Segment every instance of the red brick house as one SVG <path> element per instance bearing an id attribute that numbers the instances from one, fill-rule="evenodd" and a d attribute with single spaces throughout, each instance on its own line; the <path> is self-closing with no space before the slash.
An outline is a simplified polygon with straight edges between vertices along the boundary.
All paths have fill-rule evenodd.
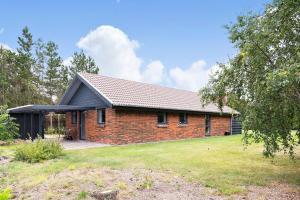
<path id="1" fill-rule="evenodd" d="M 222 114 L 215 104 L 209 104 L 203 108 L 201 104 L 200 99 L 197 93 L 188 91 L 170 88 L 149 84 L 86 73 L 80 73 L 75 78 L 62 98 L 60 104 L 85 108 L 78 111 L 66 112 L 66 127 L 71 130 L 74 139 L 82 139 L 104 143 L 115 144 L 121 144 L 181 139 L 186 138 L 195 138 L 207 136 L 223 135 L 232 132 L 233 119 L 233 115 L 239 113 L 228 107 L 224 106 Z"/>

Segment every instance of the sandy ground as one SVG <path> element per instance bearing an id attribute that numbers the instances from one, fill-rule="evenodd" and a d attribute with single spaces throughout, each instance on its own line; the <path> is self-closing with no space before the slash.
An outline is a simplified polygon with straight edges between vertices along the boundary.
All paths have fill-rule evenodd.
<path id="1" fill-rule="evenodd" d="M 44 180 L 34 182 L 29 178 L 23 179 L 11 187 L 15 199 L 34 199 L 38 200 L 43 199 L 77 199 L 80 192 L 87 192 L 86 199 L 94 199 L 89 195 L 96 191 L 103 191 L 113 189 L 119 190 L 119 199 L 144 200 L 156 199 L 173 200 L 190 200 L 194 199 L 205 200 L 234 199 L 268 199 L 272 200 L 291 199 L 300 199 L 300 190 L 295 186 L 276 184 L 269 187 L 262 187 L 252 186 L 246 188 L 247 192 L 230 196 L 220 196 L 217 191 L 213 189 L 201 186 L 200 184 L 188 182 L 182 178 L 166 172 L 154 172 L 150 170 L 137 169 L 135 170 L 116 170 L 100 168 L 94 169 L 87 169 L 65 170 L 51 176 Z"/>

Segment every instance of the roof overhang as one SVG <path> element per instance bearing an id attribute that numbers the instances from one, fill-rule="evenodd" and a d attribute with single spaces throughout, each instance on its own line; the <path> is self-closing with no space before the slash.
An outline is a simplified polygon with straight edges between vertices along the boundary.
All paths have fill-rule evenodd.
<path id="1" fill-rule="evenodd" d="M 13 108 L 8 109 L 8 112 L 11 113 L 31 113 L 50 112 L 57 112 L 62 113 L 70 111 L 78 111 L 90 109 L 92 108 L 88 107 L 75 106 L 67 105 L 24 105 L 26 106 L 21 106 Z"/>
<path id="2" fill-rule="evenodd" d="M 214 111 L 200 110 L 185 110 L 166 108 L 143 107 L 135 106 L 128 106 L 122 105 L 120 106 L 114 106 L 111 108 L 122 110 L 140 111 L 142 110 L 146 111 L 159 112 L 167 112 L 178 113 L 185 112 L 183 113 L 203 114 L 207 114 L 219 116 L 227 116 L 237 115 L 241 114 L 236 111 L 231 113 L 219 111 L 219 112 Z"/>
<path id="3" fill-rule="evenodd" d="M 68 88 L 62 97 L 59 104 L 62 105 L 67 105 L 70 101 L 73 96 L 76 92 L 80 85 L 81 84 L 83 84 L 89 88 L 97 96 L 102 100 L 110 107 L 112 106 L 112 102 L 103 94 L 96 88 L 87 80 L 82 76 L 80 74 L 76 74 L 76 75 L 72 81 Z"/>

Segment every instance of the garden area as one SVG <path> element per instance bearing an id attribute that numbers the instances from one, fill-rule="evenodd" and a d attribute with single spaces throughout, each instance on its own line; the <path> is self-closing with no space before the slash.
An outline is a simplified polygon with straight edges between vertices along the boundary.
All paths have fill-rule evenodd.
<path id="1" fill-rule="evenodd" d="M 27 144 L 15 144 L 0 146 L 0 156 L 5 156 L 11 160 L 7 161 L 3 160 L 0 167 L 0 191 L 10 190 L 11 199 L 93 199 L 92 194 L 96 191 L 117 190 L 121 199 L 211 199 L 240 199 L 244 198 L 255 199 L 299 199 L 300 175 L 300 148 L 295 149 L 295 158 L 291 159 L 288 155 L 278 154 L 273 158 L 265 158 L 262 154 L 263 144 L 254 144 L 246 148 L 243 144 L 241 135 L 222 137 L 215 137 L 166 142 L 107 147 L 75 150 L 62 150 L 58 143 L 54 141 L 42 140 Z M 26 155 L 32 156 L 31 148 L 38 159 L 29 159 Z M 44 152 L 40 156 L 37 152 Z"/>
<path id="2" fill-rule="evenodd" d="M 22 8 L 27 13 L 17 20 L 16 29 L 25 24 L 19 37 L 6 39 L 14 44 L 13 49 L 1 41 L 0 49 L 0 200 L 15 199 L 76 199 L 104 199 L 99 195 L 108 194 L 117 196 L 121 199 L 139 200 L 158 199 L 171 200 L 266 199 L 274 200 L 291 199 L 300 200 L 300 52 L 300 1 L 288 0 L 272 0 L 260 10 L 239 15 L 234 22 L 228 17 L 235 13 L 242 13 L 226 2 L 226 6 L 212 4 L 211 11 L 202 3 L 193 5 L 188 3 L 178 6 L 179 10 L 167 9 L 163 11 L 171 11 L 176 15 L 156 16 L 163 23 L 159 29 L 155 20 L 150 24 L 144 23 L 143 18 L 151 9 L 145 10 L 140 20 L 136 20 L 136 7 L 124 18 L 128 22 L 131 15 L 133 22 L 142 22 L 145 27 L 133 25 L 143 30 L 148 27 L 150 31 L 159 30 L 159 34 L 148 34 L 163 37 L 165 33 L 168 37 L 158 41 L 152 49 L 163 49 L 159 53 L 167 52 L 166 57 L 147 64 L 147 59 L 154 56 L 149 54 L 143 59 L 135 52 L 141 44 L 155 44 L 155 42 L 143 41 L 139 42 L 117 27 L 99 24 L 98 28 L 83 36 L 72 47 L 78 47 L 71 56 L 61 52 L 55 42 L 34 37 L 25 23 L 41 25 L 33 28 L 35 33 L 45 29 L 47 37 L 55 39 L 53 30 L 57 29 L 59 22 L 66 23 L 68 17 L 50 14 L 48 23 L 32 23 L 31 20 L 40 18 L 30 16 L 39 13 L 34 6 L 27 3 Z M 147 82 L 143 75 L 149 76 L 155 83 L 176 88 L 180 85 L 198 87 L 199 101 L 203 106 L 213 103 L 222 110 L 193 110 L 188 98 L 180 109 L 157 106 L 162 102 L 168 102 L 168 98 L 156 98 L 157 102 L 145 104 L 144 110 L 155 110 L 164 112 L 163 119 L 164 125 L 168 123 L 167 114 L 170 110 L 183 112 L 183 127 L 188 124 L 187 113 L 197 113 L 209 116 L 213 114 L 222 116 L 224 106 L 228 106 L 238 111 L 236 116 L 241 123 L 243 132 L 241 135 L 215 136 L 174 141 L 167 141 L 139 144 L 103 146 L 81 149 L 77 148 L 69 149 L 64 146 L 63 139 L 73 139 L 70 130 L 66 130 L 66 118 L 63 114 L 67 108 L 39 110 L 35 117 L 39 123 L 33 123 L 34 114 L 26 116 L 29 112 L 25 112 L 23 120 L 13 117 L 10 109 L 36 105 L 66 106 L 60 101 L 68 87 L 80 72 L 108 75 L 124 78 L 128 75 L 136 76 L 135 80 Z M 71 20 L 68 26 L 60 24 L 60 27 L 68 27 L 69 30 L 61 31 L 59 41 L 67 41 L 78 36 L 98 23 L 83 17 L 92 15 L 77 15 L 84 10 L 82 6 L 76 6 L 81 9 L 75 13 L 83 24 L 74 23 L 75 18 L 67 13 Z M 221 31 L 209 30 L 210 27 L 224 26 L 223 22 L 214 23 L 218 15 L 229 11 L 228 16 L 218 16 L 229 21 L 225 26 L 232 49 L 223 44 L 217 35 Z M 86 92 L 80 92 L 81 96 L 77 103 L 90 109 L 99 109 L 99 102 L 87 98 Z M 169 68 L 170 63 L 179 62 L 173 66 L 179 66 L 193 55 L 202 55 L 188 68 Z M 10 9 L 3 9 L 6 19 L 15 19 L 8 15 L 18 13 L 16 7 L 22 5 L 14 3 Z M 139 110 L 141 105 L 127 103 L 134 99 L 130 94 L 124 105 Z M 102 126 L 105 121 L 105 112 L 100 111 L 96 121 Z M 130 24 L 115 23 L 134 34 L 140 33 L 130 28 Z M 108 99 L 109 107 L 116 108 L 124 106 L 118 100 L 116 106 Z M 179 16 L 183 17 L 173 22 L 188 22 L 188 24 L 168 23 L 169 19 L 175 19 Z M 62 13 L 66 14 L 65 10 L 74 11 L 74 4 L 68 4 Z M 128 122 L 141 127 L 138 120 L 128 118 Z M 206 54 L 211 49 L 211 54 L 206 56 L 210 67 L 206 66 L 205 54 L 201 53 L 202 48 Z M 15 37 L 16 30 L 10 29 L 6 36 Z M 119 133 L 128 132 L 129 137 L 135 137 L 130 132 L 119 127 Z M 194 12 L 184 8 L 188 5 L 198 9 Z M 180 51 L 178 59 L 168 55 L 177 55 L 172 50 Z M 126 95 L 112 91 L 115 97 L 122 97 Z M 85 116 L 81 120 L 81 133 L 85 133 L 83 123 Z M 211 131 L 210 123 L 205 123 L 205 130 Z M 192 27 L 184 30 L 185 35 L 178 27 Z M 172 98 L 172 102 L 177 105 L 179 98 Z M 78 114 L 71 121 L 76 125 Z M 142 98 L 137 95 L 136 102 L 142 102 Z M 200 8 L 205 8 L 208 12 L 198 12 Z M 110 13 L 122 14 L 121 9 Z M 155 68 L 154 80 L 150 71 Z M 0 34 L 4 34 L 4 28 L 0 26 Z M 135 63 L 133 71 L 127 67 Z M 203 19 L 204 24 L 199 26 L 199 19 Z M 73 31 L 71 24 L 80 29 Z M 233 134 L 232 121 L 229 133 Z M 165 8 L 159 4 L 152 7 Z M 162 75 L 157 83 L 157 74 Z M 224 50 L 223 56 L 217 50 Z M 166 62 L 166 69 L 160 61 Z M 106 96 L 96 89 L 100 96 Z M 134 60 L 126 63 L 131 56 Z M 189 14 L 184 14 L 182 10 L 187 10 Z M 210 21 L 209 13 L 214 13 Z M 134 131 L 145 135 L 144 131 Z M 104 7 L 100 6 L 91 5 L 95 8 Z M 27 128 L 22 131 L 22 124 Z M 199 30 L 206 34 L 201 36 Z M 182 19 L 189 16 L 193 19 Z M 53 4 L 56 8 L 64 8 Z M 147 94 L 151 100 L 155 98 Z M 45 113 L 49 115 L 43 120 Z M 60 18 L 50 23 L 56 17 Z M 205 122 L 211 118 L 205 117 Z M 179 42 L 184 41 L 183 47 Z M 218 56 L 212 60 L 211 56 Z M 99 16 L 99 19 L 108 20 Z M 107 12 L 94 12 L 99 14 Z M 234 5 L 240 1 L 234 1 Z"/>

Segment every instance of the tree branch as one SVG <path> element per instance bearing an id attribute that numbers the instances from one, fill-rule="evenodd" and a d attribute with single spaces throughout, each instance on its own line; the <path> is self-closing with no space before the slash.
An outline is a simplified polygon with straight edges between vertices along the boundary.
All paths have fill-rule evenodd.
<path id="1" fill-rule="evenodd" d="M 273 68 L 276 68 L 275 65 L 268 54 L 260 47 L 258 43 L 252 40 L 251 40 L 255 45 L 263 54 L 268 60 L 270 64 L 271 64 Z"/>

